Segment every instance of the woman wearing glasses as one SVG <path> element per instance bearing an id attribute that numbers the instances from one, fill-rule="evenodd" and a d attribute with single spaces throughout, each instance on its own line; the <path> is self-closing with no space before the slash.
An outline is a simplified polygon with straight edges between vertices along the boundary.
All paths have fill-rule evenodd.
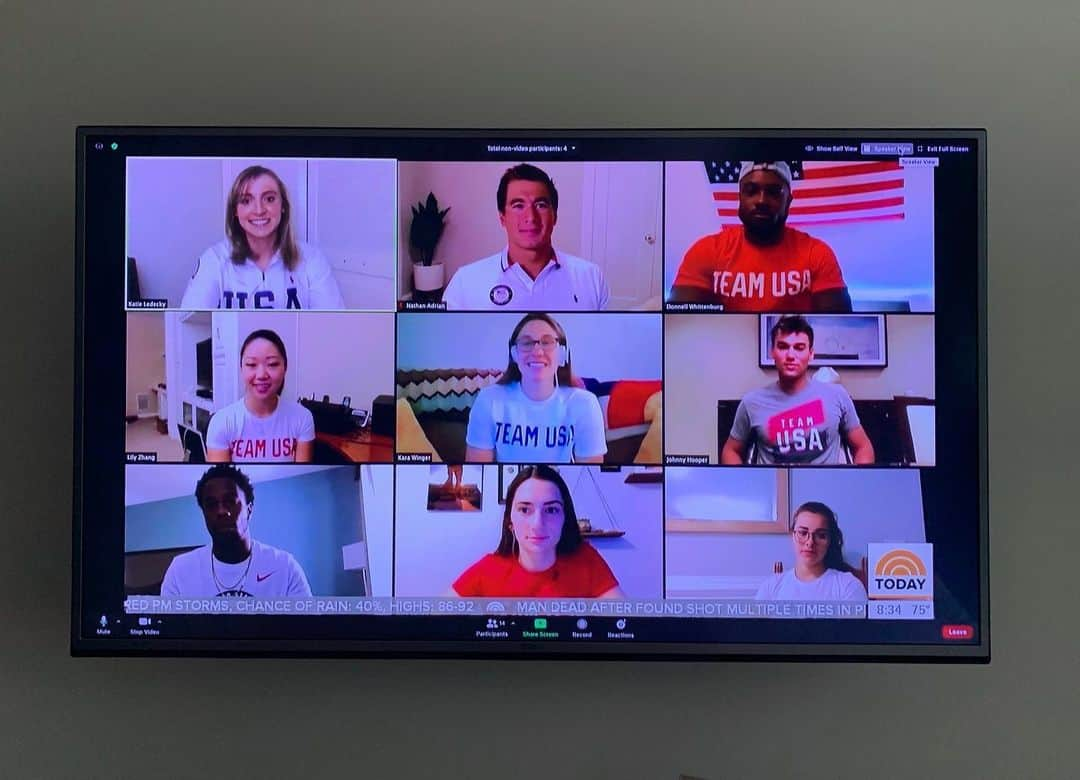
<path id="1" fill-rule="evenodd" d="M 758 590 L 756 598 L 762 600 L 806 601 L 865 601 L 868 596 L 860 581 L 851 573 L 853 569 L 843 559 L 843 535 L 839 527 L 835 513 L 824 503 L 813 501 L 800 505 L 792 517 L 790 527 L 796 565 L 782 573 L 773 575 Z"/>
<path id="2" fill-rule="evenodd" d="M 602 412 L 596 396 L 574 384 L 566 335 L 559 323 L 547 314 L 534 312 L 523 316 L 508 340 L 508 365 L 498 381 L 480 391 L 471 409 L 466 436 L 468 462 L 601 463 L 607 450 Z"/>

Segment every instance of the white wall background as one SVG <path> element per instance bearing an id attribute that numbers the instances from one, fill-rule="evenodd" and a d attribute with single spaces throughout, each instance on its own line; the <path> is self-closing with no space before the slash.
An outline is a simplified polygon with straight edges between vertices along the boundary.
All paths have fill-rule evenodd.
<path id="1" fill-rule="evenodd" d="M 553 179 L 559 196 L 558 219 L 552 236 L 555 248 L 599 264 L 612 291 L 611 309 L 638 308 L 660 294 L 661 238 L 661 166 L 659 162 L 609 163 L 527 161 L 543 169 Z M 407 297 L 411 289 L 411 267 L 409 236 L 413 206 L 426 199 L 429 192 L 435 193 L 441 209 L 451 207 L 446 217 L 446 229 L 436 251 L 436 260 L 444 263 L 447 282 L 459 267 L 502 250 L 507 244 L 505 230 L 500 224 L 496 197 L 499 179 L 514 162 L 404 162 L 399 164 L 399 296 Z"/>
<path id="2" fill-rule="evenodd" d="M 822 501 L 833 509 L 844 536 L 844 558 L 851 566 L 858 566 L 870 542 L 925 542 L 925 532 L 919 471 L 915 470 L 885 469 L 791 469 L 789 492 L 791 512 L 807 500 Z M 694 533 L 668 532 L 666 536 L 666 577 L 769 576 L 775 561 L 781 561 L 786 570 L 794 565 L 793 548 L 790 534 Z M 715 480 L 714 484 L 732 481 L 731 492 L 737 494 L 742 476 L 738 469 L 686 469 L 694 477 Z"/>
<path id="3" fill-rule="evenodd" d="M 294 238 L 317 246 L 330 262 L 348 309 L 393 309 L 396 247 L 396 166 L 393 160 L 309 160 L 302 158 L 131 158 L 127 160 L 126 224 L 127 232 L 126 254 L 136 258 L 142 297 L 168 300 L 170 307 L 178 306 L 198 258 L 208 248 L 225 238 L 225 205 L 235 176 L 247 166 L 258 164 L 274 170 L 283 180 L 291 202 Z"/>
<path id="4" fill-rule="evenodd" d="M 886 300 L 910 300 L 912 311 L 933 311 L 934 237 L 934 168 L 905 168 L 900 171 L 904 179 L 904 220 L 896 221 L 809 226 L 798 228 L 830 245 L 837 258 L 853 299 Z M 686 252 L 698 238 L 720 231 L 721 222 L 702 160 L 665 163 L 665 296 L 669 293 L 678 268 Z M 941 258 L 946 263 L 957 259 Z"/>
<path id="5" fill-rule="evenodd" d="M 295 399 L 314 396 L 320 400 L 325 393 L 334 402 L 341 402 L 343 396 L 351 396 L 353 408 L 371 409 L 371 402 L 377 394 L 393 394 L 393 315 L 388 313 L 274 312 L 219 312 L 212 314 L 216 335 L 220 323 L 222 335 L 236 333 L 220 347 L 227 363 L 222 367 L 226 378 L 234 377 L 234 392 L 219 399 L 215 391 L 214 405 L 220 408 L 242 397 L 244 391 L 239 382 L 239 349 L 246 336 L 259 328 L 270 328 L 279 334 L 285 342 L 289 360 L 283 397 Z"/>
<path id="6" fill-rule="evenodd" d="M 497 500 L 498 474 L 495 466 L 484 466 L 482 512 L 459 512 L 427 511 L 427 486 L 431 478 L 429 466 L 398 466 L 397 471 L 397 512 L 395 524 L 395 596 L 436 596 L 448 593 L 451 585 L 464 570 L 498 546 L 504 508 Z M 628 532 L 620 539 L 589 539 L 611 568 L 624 591 L 629 597 L 658 598 L 662 595 L 662 493 L 660 484 L 625 484 L 625 477 L 634 470 L 631 466 L 618 472 L 601 473 L 597 467 L 592 468 L 619 528 Z M 579 473 L 584 467 L 562 466 L 560 471 L 570 488 L 578 517 L 588 517 L 596 528 L 611 527 L 593 484 Z"/>
<path id="7" fill-rule="evenodd" d="M 523 313 L 479 313 L 401 314 L 397 320 L 398 369 L 474 367 L 503 369 L 507 365 L 509 337 Z M 557 315 L 556 319 L 566 332 L 572 366 L 576 375 L 604 380 L 625 379 L 661 379 L 662 358 L 661 314 L 566 313 Z"/>
<path id="8" fill-rule="evenodd" d="M 667 452 L 686 454 L 709 454 L 712 463 L 718 460 L 716 401 L 723 399 L 738 400 L 750 390 L 776 381 L 776 370 L 759 367 L 759 320 L 757 315 L 725 314 L 716 316 L 688 315 L 665 315 L 665 439 Z M 910 395 L 935 398 L 933 315 L 889 315 L 886 319 L 888 366 L 883 368 L 838 368 L 841 382 L 855 400 L 888 399 L 898 395 Z"/>
<path id="9" fill-rule="evenodd" d="M 364 533 L 367 545 L 368 562 L 373 594 L 377 596 L 391 595 L 393 583 L 393 557 L 394 465 L 361 465 L 362 495 L 365 528 Z"/>

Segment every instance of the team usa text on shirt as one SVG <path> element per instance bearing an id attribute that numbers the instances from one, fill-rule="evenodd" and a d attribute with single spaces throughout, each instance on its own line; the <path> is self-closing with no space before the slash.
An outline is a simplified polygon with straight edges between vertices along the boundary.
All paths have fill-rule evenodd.
<path id="1" fill-rule="evenodd" d="M 823 402 L 816 400 L 775 415 L 768 420 L 767 428 L 769 439 L 775 442 L 778 454 L 785 455 L 794 452 L 824 452 L 823 432 L 818 427 L 826 424 Z"/>
<path id="2" fill-rule="evenodd" d="M 273 291 L 267 290 L 256 291 L 252 295 L 245 291 L 224 290 L 223 295 L 223 309 L 248 309 L 248 299 L 251 298 L 252 304 L 250 308 L 259 309 L 275 309 L 275 299 Z M 302 308 L 297 293 L 297 287 L 287 287 L 286 292 L 286 309 L 294 309 L 298 310 Z"/>
<path id="3" fill-rule="evenodd" d="M 748 272 L 716 271 L 713 274 L 713 292 L 723 297 L 753 298 L 762 299 L 766 294 L 766 272 Z M 771 294 L 775 298 L 800 295 L 811 288 L 811 269 L 802 270 L 774 271 L 769 273 Z"/>
<path id="4" fill-rule="evenodd" d="M 514 445 L 528 447 L 535 447 L 544 446 L 549 448 L 566 447 L 574 442 L 574 425 L 543 426 L 543 442 L 541 446 L 541 426 L 526 425 L 501 422 L 496 422 L 495 439 L 497 444 Z"/>
<path id="5" fill-rule="evenodd" d="M 275 438 L 270 440 L 262 439 L 236 439 L 230 445 L 233 459 L 246 459 L 287 458 L 293 455 L 296 448 L 296 438 Z"/>

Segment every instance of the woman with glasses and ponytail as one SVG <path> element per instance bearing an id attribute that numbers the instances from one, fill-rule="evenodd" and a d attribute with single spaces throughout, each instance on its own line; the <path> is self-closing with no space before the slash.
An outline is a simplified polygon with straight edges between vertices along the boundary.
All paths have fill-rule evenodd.
<path id="1" fill-rule="evenodd" d="M 471 409 L 466 436 L 466 460 L 475 463 L 537 463 L 602 463 L 607 449 L 602 411 L 596 396 L 574 383 L 566 334 L 559 323 L 547 314 L 534 312 L 523 316 L 508 340 L 509 363 L 498 381 L 480 391 Z"/>
<path id="2" fill-rule="evenodd" d="M 600 554 L 581 536 L 573 503 L 568 487 L 558 471 L 547 465 L 523 466 L 508 487 L 499 544 L 495 552 L 486 555 L 466 570 L 452 585 L 450 595 L 464 597 L 603 598 L 625 598 L 616 578 Z"/>
<path id="3" fill-rule="evenodd" d="M 843 557 L 843 536 L 834 511 L 824 503 L 811 500 L 798 507 L 791 519 L 790 528 L 796 564 L 786 571 L 772 576 L 759 588 L 755 598 L 762 600 L 806 601 L 865 601 L 867 597 L 865 589 Z"/>

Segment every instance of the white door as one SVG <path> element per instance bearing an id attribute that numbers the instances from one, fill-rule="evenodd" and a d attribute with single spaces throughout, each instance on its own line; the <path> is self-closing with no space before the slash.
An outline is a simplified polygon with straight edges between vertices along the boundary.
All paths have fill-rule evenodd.
<path id="1" fill-rule="evenodd" d="M 585 168 L 583 186 L 582 244 L 584 257 L 600 265 L 611 290 L 610 310 L 635 310 L 647 306 L 658 310 L 661 280 L 661 202 L 662 168 L 659 162 L 588 163 Z"/>
<path id="2" fill-rule="evenodd" d="M 308 164 L 308 239 L 320 249 L 331 263 L 348 309 L 393 309 L 396 298 L 394 285 L 397 257 L 397 209 L 396 198 L 397 178 L 396 165 L 393 160 L 311 160 Z"/>

